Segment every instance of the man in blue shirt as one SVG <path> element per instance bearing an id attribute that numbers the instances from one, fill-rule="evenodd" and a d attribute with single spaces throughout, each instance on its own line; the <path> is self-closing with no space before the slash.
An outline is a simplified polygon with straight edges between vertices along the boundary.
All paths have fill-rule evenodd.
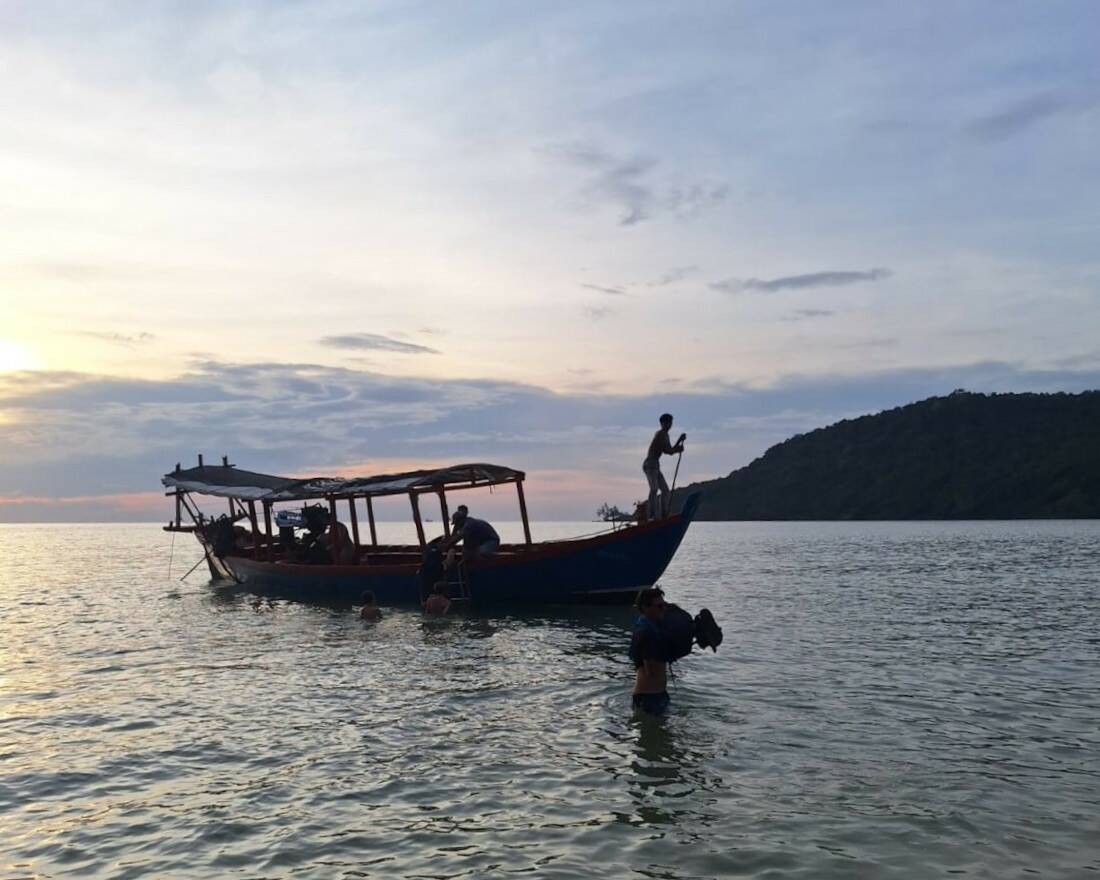
<path id="1" fill-rule="evenodd" d="M 499 549 L 500 539 L 494 528 L 486 521 L 469 516 L 466 505 L 459 505 L 452 517 L 452 534 L 441 543 L 440 550 L 447 550 L 447 568 L 453 567 L 454 557 L 454 547 L 460 539 L 463 543 L 463 560 L 468 562 L 491 556 Z"/>
<path id="2" fill-rule="evenodd" d="M 641 590 L 638 596 L 636 606 L 640 615 L 635 626 L 630 649 L 630 655 L 635 667 L 636 675 L 632 698 L 632 704 L 635 709 L 654 715 L 661 715 L 667 710 L 670 700 L 667 691 L 667 655 L 660 628 L 665 610 L 664 592 L 659 588 L 654 587 Z"/>

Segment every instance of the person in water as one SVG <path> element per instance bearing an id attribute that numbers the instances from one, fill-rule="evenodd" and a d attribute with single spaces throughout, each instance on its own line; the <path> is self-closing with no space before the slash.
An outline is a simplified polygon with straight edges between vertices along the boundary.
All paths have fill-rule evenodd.
<path id="1" fill-rule="evenodd" d="M 450 609 L 450 601 L 447 595 L 448 589 L 448 584 L 444 581 L 440 581 L 434 585 L 432 592 L 424 604 L 424 609 L 425 613 L 435 616 L 444 616 Z"/>
<path id="2" fill-rule="evenodd" d="M 360 611 L 360 618 L 364 620 L 373 621 L 378 621 L 382 619 L 382 614 L 375 597 L 373 591 L 367 590 L 362 593 L 361 597 L 362 607 Z"/>
<path id="3" fill-rule="evenodd" d="M 640 615 L 635 626 L 630 649 L 630 655 L 636 670 L 635 682 L 632 697 L 632 704 L 635 709 L 654 715 L 661 715 L 667 710 L 670 700 L 667 690 L 667 674 L 668 666 L 665 648 L 659 626 L 665 610 L 664 592 L 659 588 L 654 587 L 641 590 L 636 601 L 636 607 Z"/>
<path id="4" fill-rule="evenodd" d="M 655 432 L 642 467 L 649 486 L 648 507 L 648 514 L 651 519 L 660 518 L 668 515 L 671 503 L 670 491 L 667 483 L 660 469 L 660 457 L 665 454 L 671 455 L 682 453 L 686 434 L 681 434 L 675 446 L 671 444 L 669 434 L 673 421 L 673 415 L 666 413 L 659 417 L 660 428 Z M 659 492 L 660 496 L 660 507 L 657 506 Z"/>
<path id="5" fill-rule="evenodd" d="M 499 536 L 493 527 L 486 521 L 469 516 L 466 505 L 459 505 L 452 517 L 452 533 L 439 544 L 440 551 L 447 551 L 446 568 L 452 568 L 455 560 L 454 547 L 461 539 L 463 543 L 463 559 L 468 562 L 491 556 L 499 549 L 500 541 Z"/>

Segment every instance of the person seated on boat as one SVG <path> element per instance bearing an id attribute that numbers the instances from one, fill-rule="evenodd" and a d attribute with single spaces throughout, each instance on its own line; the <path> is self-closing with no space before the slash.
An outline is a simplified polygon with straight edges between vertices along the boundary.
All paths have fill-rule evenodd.
<path id="1" fill-rule="evenodd" d="M 500 542 L 499 535 L 487 521 L 468 516 L 467 505 L 459 505 L 452 517 L 452 534 L 440 544 L 440 549 L 447 551 L 445 567 L 450 568 L 454 567 L 455 557 L 454 546 L 461 540 L 463 544 L 463 560 L 468 562 L 491 556 L 499 549 Z"/>
<path id="2" fill-rule="evenodd" d="M 439 581 L 434 586 L 431 594 L 423 605 L 425 613 L 435 616 L 443 616 L 448 612 L 451 603 L 448 596 L 449 588 L 446 581 Z"/>
<path id="3" fill-rule="evenodd" d="M 346 526 L 338 520 L 332 520 L 329 511 L 319 506 L 304 508 L 304 517 L 307 529 L 302 545 L 306 563 L 314 564 L 354 564 L 357 553 Z"/>
<path id="4" fill-rule="evenodd" d="M 635 603 L 640 615 L 635 626 L 629 653 L 637 672 L 631 700 L 634 708 L 653 715 L 659 715 L 665 712 L 670 702 L 667 690 L 667 672 L 668 666 L 665 647 L 660 629 L 660 623 L 665 611 L 664 592 L 660 588 L 654 587 L 641 590 Z"/>
<path id="5" fill-rule="evenodd" d="M 357 552 L 349 531 L 346 525 L 337 519 L 328 523 L 328 527 L 321 539 L 324 541 L 335 564 L 348 565 L 355 564 L 357 557 Z"/>
<path id="6" fill-rule="evenodd" d="M 647 455 L 643 463 L 643 472 L 646 476 L 649 488 L 648 505 L 648 514 L 650 519 L 662 518 L 668 515 L 671 504 L 671 497 L 668 485 L 660 469 L 660 459 L 663 454 L 672 455 L 682 453 L 686 434 L 681 434 L 675 446 L 670 442 L 669 433 L 673 423 L 673 415 L 664 412 L 659 419 L 660 428 L 655 432 L 648 449 Z M 658 492 L 660 496 L 660 507 L 658 507 Z"/>
<path id="7" fill-rule="evenodd" d="M 360 612 L 360 618 L 364 620 L 373 621 L 377 621 L 382 619 L 382 614 L 375 597 L 373 591 L 367 590 L 362 593 L 361 598 L 362 606 Z"/>
<path id="8" fill-rule="evenodd" d="M 308 564 L 332 564 L 332 557 L 327 543 L 323 538 L 328 523 L 329 513 L 321 506 L 308 506 L 303 509 L 303 520 L 305 524 L 305 532 L 300 543 L 296 549 L 296 557 L 297 561 Z"/>

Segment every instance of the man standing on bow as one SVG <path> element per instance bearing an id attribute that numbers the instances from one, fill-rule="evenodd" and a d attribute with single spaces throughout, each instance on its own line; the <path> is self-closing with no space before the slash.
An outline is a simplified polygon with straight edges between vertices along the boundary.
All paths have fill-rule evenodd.
<path id="1" fill-rule="evenodd" d="M 668 515 L 671 503 L 670 489 L 660 469 L 660 457 L 664 454 L 672 455 L 682 453 L 686 434 L 681 434 L 675 446 L 670 443 L 669 432 L 673 423 L 673 415 L 666 413 L 659 416 L 660 428 L 656 431 L 650 444 L 647 455 L 643 463 L 643 469 L 649 485 L 649 491 L 647 512 L 651 519 L 660 518 Z M 658 493 L 660 493 L 661 506 L 657 507 Z"/>

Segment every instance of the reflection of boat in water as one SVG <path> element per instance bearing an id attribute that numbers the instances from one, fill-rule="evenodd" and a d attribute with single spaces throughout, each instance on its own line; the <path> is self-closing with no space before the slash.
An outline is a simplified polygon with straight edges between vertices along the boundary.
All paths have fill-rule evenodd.
<path id="1" fill-rule="evenodd" d="M 451 593 L 482 603 L 628 603 L 639 589 L 655 583 L 673 557 L 698 507 L 699 494 L 689 495 L 681 511 L 664 518 L 622 525 L 612 531 L 574 539 L 533 542 L 523 492 L 524 473 L 495 464 L 465 464 L 439 469 L 349 479 L 328 477 L 293 479 L 239 470 L 223 458 L 222 466 L 204 465 L 200 456 L 199 466 L 168 473 L 162 481 L 176 502 L 175 519 L 165 529 L 195 533 L 203 548 L 213 578 L 235 580 L 259 591 L 297 595 L 305 598 L 354 600 L 368 588 L 384 603 L 418 603 L 422 588 L 419 572 L 427 547 L 420 507 L 423 496 L 437 496 L 444 532 L 449 535 L 448 492 L 507 484 L 516 486 L 524 537 L 523 543 L 503 544 L 493 556 L 460 562 L 452 579 Z M 336 556 L 345 562 L 302 560 L 295 531 L 306 524 L 309 501 L 326 503 L 330 520 L 337 521 L 343 508 L 350 531 L 334 530 Z M 407 495 L 419 544 L 395 545 L 378 543 L 372 498 Z M 227 498 L 228 513 L 215 519 L 200 513 L 192 495 Z M 360 539 L 360 511 L 365 510 L 368 533 Z M 343 532 L 350 540 L 351 548 L 338 546 Z"/>

